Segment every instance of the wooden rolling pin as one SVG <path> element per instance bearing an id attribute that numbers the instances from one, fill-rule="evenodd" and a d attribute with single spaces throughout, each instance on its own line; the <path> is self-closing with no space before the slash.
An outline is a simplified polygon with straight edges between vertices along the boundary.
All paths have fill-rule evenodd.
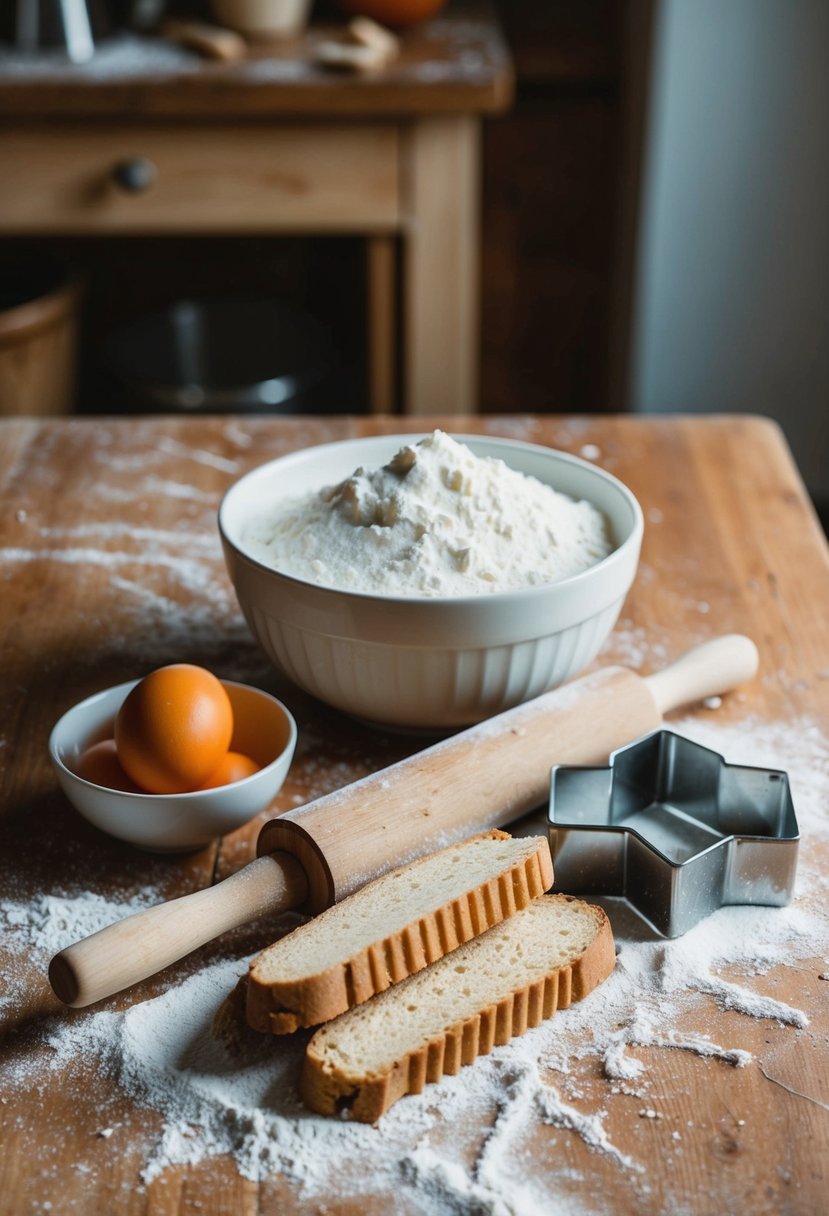
<path id="1" fill-rule="evenodd" d="M 392 766 L 264 824 L 257 843 L 258 859 L 217 885 L 127 917 L 64 949 L 51 960 L 48 977 L 57 996 L 69 1006 L 86 1006 L 146 978 L 221 933 L 262 915 L 302 907 L 316 913 L 384 872 L 476 832 L 508 824 L 547 800 L 550 769 L 555 764 L 604 764 L 610 752 L 659 727 L 664 712 L 733 688 L 756 675 L 758 650 L 748 637 L 729 635 L 695 648 L 666 669 L 645 679 L 622 667 L 603 668 L 448 738 Z"/>

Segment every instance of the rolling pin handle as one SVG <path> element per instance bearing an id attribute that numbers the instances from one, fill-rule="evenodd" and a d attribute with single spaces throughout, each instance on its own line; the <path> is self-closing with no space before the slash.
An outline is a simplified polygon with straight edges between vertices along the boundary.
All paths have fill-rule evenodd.
<path id="1" fill-rule="evenodd" d="M 220 934 L 266 913 L 275 913 L 299 907 L 307 897 L 307 883 L 303 869 L 294 857 L 282 852 L 262 857 L 216 885 L 131 915 L 65 948 L 50 961 L 49 980 L 57 997 L 71 1007 L 86 1007 L 152 975 Z"/>
<path id="2" fill-rule="evenodd" d="M 755 643 L 745 635 L 733 634 L 719 637 L 691 649 L 666 668 L 646 678 L 645 683 L 654 699 L 660 715 L 677 708 L 736 688 L 756 675 L 759 667 L 759 656 Z"/>
<path id="3" fill-rule="evenodd" d="M 305 906 L 317 912 L 390 868 L 436 848 L 448 837 L 506 825 L 541 803 L 545 795 L 551 763 L 586 764 L 606 763 L 607 753 L 660 724 L 662 714 L 686 703 L 729 690 L 757 674 L 757 647 L 747 637 L 732 635 L 698 646 L 665 670 L 643 680 L 622 666 L 592 673 L 560 692 L 556 690 L 439 743 L 351 786 L 268 822 L 259 837 L 260 858 L 218 885 L 143 911 L 66 948 L 51 961 L 50 979 L 58 998 L 75 1007 L 87 1006 L 151 975 L 220 934 L 263 914 Z M 557 757 L 549 756 L 550 735 L 556 739 Z"/>

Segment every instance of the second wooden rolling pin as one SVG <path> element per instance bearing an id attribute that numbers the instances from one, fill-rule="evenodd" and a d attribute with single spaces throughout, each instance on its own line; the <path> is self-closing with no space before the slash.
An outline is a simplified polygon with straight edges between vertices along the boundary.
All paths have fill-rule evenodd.
<path id="1" fill-rule="evenodd" d="M 217 885 L 132 915 L 64 949 L 50 962 L 49 979 L 58 998 L 75 1007 L 91 1004 L 145 978 L 223 932 L 264 914 L 302 907 L 316 913 L 386 871 L 476 832 L 509 824 L 547 800 L 550 769 L 555 764 L 604 764 L 610 752 L 661 726 L 663 712 L 734 688 L 755 675 L 758 663 L 757 649 L 747 637 L 732 634 L 699 646 L 659 673 L 643 678 L 621 666 L 599 670 L 450 737 L 390 767 L 264 824 L 257 842 L 258 859 Z"/>

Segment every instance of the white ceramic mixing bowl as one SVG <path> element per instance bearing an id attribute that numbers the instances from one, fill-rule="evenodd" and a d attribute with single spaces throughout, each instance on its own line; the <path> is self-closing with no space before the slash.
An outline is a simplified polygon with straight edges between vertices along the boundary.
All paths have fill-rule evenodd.
<path id="1" fill-rule="evenodd" d="M 99 829 L 144 849 L 163 852 L 192 850 L 236 829 L 267 808 L 285 780 L 295 748 L 297 732 L 293 717 L 280 701 L 257 688 L 222 680 L 233 707 L 234 727 L 230 748 L 249 756 L 261 766 L 257 772 L 240 781 L 210 789 L 169 795 L 125 792 L 100 786 L 80 777 L 75 770 L 79 757 L 89 746 L 113 734 L 114 717 L 137 679 L 95 694 L 68 710 L 53 728 L 49 742 L 50 756 L 63 792 L 79 812 Z"/>
<path id="2" fill-rule="evenodd" d="M 343 480 L 359 466 L 371 469 L 385 464 L 401 447 L 423 436 L 392 435 L 344 441 L 301 450 L 263 465 L 243 477 L 227 491 L 218 514 L 226 565 L 251 632 L 277 667 L 302 688 L 339 709 L 375 723 L 415 729 L 458 727 L 479 721 L 563 683 L 591 662 L 612 630 L 636 572 L 643 531 L 642 512 L 633 494 L 619 480 L 592 464 L 553 449 L 497 438 L 454 435 L 478 456 L 496 458 L 574 498 L 588 500 L 606 516 L 614 546 L 609 556 L 581 573 L 544 586 L 467 597 L 383 597 L 321 587 L 266 567 L 246 550 L 245 525 L 273 504 Z"/>

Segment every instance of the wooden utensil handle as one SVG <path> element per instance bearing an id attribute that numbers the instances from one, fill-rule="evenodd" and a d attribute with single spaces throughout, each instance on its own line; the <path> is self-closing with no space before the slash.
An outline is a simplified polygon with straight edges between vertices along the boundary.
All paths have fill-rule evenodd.
<path id="1" fill-rule="evenodd" d="M 262 915 L 297 907 L 306 899 L 307 883 L 303 869 L 293 856 L 276 853 L 260 858 L 217 885 L 150 908 L 123 919 L 64 949 L 52 959 L 48 975 L 55 994 L 68 1005 L 81 1008 L 150 976 L 221 933 Z"/>
<path id="2" fill-rule="evenodd" d="M 68 1004 L 82 1007 L 143 979 L 219 934 L 259 915 L 304 905 L 318 911 L 386 871 L 475 832 L 510 823 L 545 800 L 553 764 L 604 764 L 610 752 L 661 725 L 661 712 L 698 698 L 726 691 L 756 673 L 757 652 L 750 640 L 735 635 L 698 647 L 660 674 L 643 679 L 621 666 L 599 670 L 449 738 L 386 769 L 265 824 L 258 840 L 259 859 L 218 885 L 134 915 L 65 949 L 52 960 L 49 977 L 56 994 Z"/>
<path id="3" fill-rule="evenodd" d="M 759 662 L 757 647 L 751 639 L 743 635 L 733 634 L 719 637 L 695 647 L 681 656 L 666 668 L 646 678 L 645 682 L 655 702 L 660 714 L 665 714 L 680 706 L 731 690 L 753 678 L 757 673 Z"/>
<path id="4" fill-rule="evenodd" d="M 749 639 L 735 635 L 698 646 L 657 676 L 644 680 L 624 667 L 602 669 L 501 714 L 359 782 L 266 824 L 259 837 L 259 853 L 279 849 L 296 854 L 309 877 L 311 910 L 321 910 L 387 870 L 479 830 L 504 826 L 541 804 L 548 796 L 550 768 L 555 764 L 587 765 L 605 763 L 609 752 L 660 726 L 662 711 L 736 686 L 757 671 L 757 649 Z"/>
<path id="5" fill-rule="evenodd" d="M 624 668 L 602 669 L 446 739 L 394 765 L 265 824 L 258 840 L 259 853 L 280 849 L 298 856 L 309 879 L 311 910 L 318 911 L 355 890 L 383 872 L 468 835 L 512 822 L 544 800 L 553 763 L 592 764 L 606 761 L 608 751 L 658 726 L 660 720 L 653 699 L 641 678 Z"/>

